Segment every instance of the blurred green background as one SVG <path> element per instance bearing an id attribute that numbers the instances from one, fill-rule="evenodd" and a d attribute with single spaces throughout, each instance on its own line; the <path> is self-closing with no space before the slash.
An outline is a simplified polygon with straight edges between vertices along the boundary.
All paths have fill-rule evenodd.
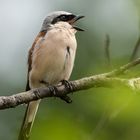
<path id="1" fill-rule="evenodd" d="M 86 16 L 86 18 L 80 21 L 79 25 L 87 31 L 81 34 L 81 32 L 77 33 L 78 47 L 74 69 L 71 78 L 72 80 L 91 75 L 106 72 L 128 62 L 130 58 L 135 45 L 139 37 L 139 29 L 140 25 L 139 21 L 140 11 L 140 4 L 139 0 L 68 0 L 50 0 L 52 1 L 46 0 L 0 0 L 0 82 L 0 95 L 9 95 L 24 91 L 26 83 L 27 63 L 27 53 L 35 37 L 39 31 L 44 17 L 50 12 L 58 10 L 63 10 Z M 126 89 L 117 87 L 113 89 L 101 88 L 82 91 L 72 95 L 73 103 L 69 105 L 58 99 L 52 98 L 44 99 L 41 104 L 32 131 L 31 140 L 110 140 L 140 140 L 140 98 L 139 94 L 135 94 Z M 25 111 L 25 105 L 13 109 L 1 110 L 0 113 L 0 140 L 16 140 Z M 109 33 L 110 39 L 110 47 L 111 67 L 109 67 L 105 56 L 104 49 L 105 35 Z M 140 67 L 137 67 L 128 72 L 128 77 L 135 77 L 140 75 L 139 69 Z"/>

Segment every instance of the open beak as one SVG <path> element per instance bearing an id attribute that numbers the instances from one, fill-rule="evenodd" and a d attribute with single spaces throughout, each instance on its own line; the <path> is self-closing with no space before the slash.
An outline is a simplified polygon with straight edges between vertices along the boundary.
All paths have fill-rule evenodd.
<path id="1" fill-rule="evenodd" d="M 82 16 L 79 15 L 75 16 L 71 21 L 70 19 L 69 24 L 71 24 L 73 28 L 77 30 L 78 31 L 84 31 L 84 30 L 75 25 L 74 24 L 79 20 L 85 17 L 86 16 Z"/>

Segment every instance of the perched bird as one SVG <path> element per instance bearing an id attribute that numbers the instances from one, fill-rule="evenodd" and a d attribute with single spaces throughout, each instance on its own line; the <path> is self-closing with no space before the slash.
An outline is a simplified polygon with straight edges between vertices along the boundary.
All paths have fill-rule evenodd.
<path id="1" fill-rule="evenodd" d="M 48 86 L 50 85 L 57 84 L 61 81 L 67 81 L 69 78 L 71 74 L 73 68 L 76 50 L 77 46 L 77 42 L 75 37 L 75 33 L 78 31 L 82 31 L 84 30 L 74 25 L 75 22 L 80 19 L 84 17 L 85 16 L 81 16 L 75 15 L 71 13 L 63 11 L 57 11 L 50 13 L 45 19 L 42 26 L 42 27 L 33 44 L 29 51 L 28 58 L 28 69 L 27 82 L 26 91 L 30 90 L 30 89 Z M 40 101 L 41 100 L 36 100 L 38 101 L 33 101 L 29 103 L 28 104 L 24 118 L 21 128 L 18 140 L 28 140 L 38 108 Z M 68 96 L 64 96 L 60 98 L 64 100 L 67 102 L 71 102 L 70 98 Z"/>

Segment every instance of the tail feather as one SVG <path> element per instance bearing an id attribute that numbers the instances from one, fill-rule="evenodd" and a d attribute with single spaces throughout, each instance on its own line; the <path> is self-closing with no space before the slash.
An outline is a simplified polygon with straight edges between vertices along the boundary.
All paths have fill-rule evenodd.
<path id="1" fill-rule="evenodd" d="M 37 100 L 37 101 L 30 102 L 27 107 L 24 118 L 20 131 L 19 135 L 18 140 L 29 140 L 30 134 L 34 121 L 38 108 L 40 101 L 41 100 Z"/>

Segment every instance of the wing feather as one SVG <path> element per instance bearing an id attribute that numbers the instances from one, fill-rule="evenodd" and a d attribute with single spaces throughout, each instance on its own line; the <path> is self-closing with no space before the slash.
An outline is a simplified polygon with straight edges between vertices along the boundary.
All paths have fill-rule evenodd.
<path id="1" fill-rule="evenodd" d="M 40 38 L 40 37 L 44 37 L 47 31 L 41 31 L 37 36 L 32 46 L 29 51 L 28 56 L 28 69 L 27 78 L 26 91 L 30 90 L 31 89 L 29 83 L 29 74 L 32 68 L 32 56 L 34 49 L 36 45 L 36 44 Z"/>

